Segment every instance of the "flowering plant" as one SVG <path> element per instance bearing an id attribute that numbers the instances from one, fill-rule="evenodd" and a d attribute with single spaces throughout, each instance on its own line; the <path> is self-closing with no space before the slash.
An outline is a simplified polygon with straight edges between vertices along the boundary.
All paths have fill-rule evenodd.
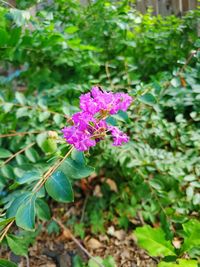
<path id="1" fill-rule="evenodd" d="M 100 87 L 96 86 L 92 88 L 91 92 L 81 95 L 80 100 L 80 104 L 81 112 L 75 113 L 72 117 L 72 126 L 65 127 L 62 131 L 65 139 L 70 144 L 74 146 L 77 150 L 81 151 L 85 151 L 92 147 L 96 145 L 96 143 L 102 140 L 106 137 L 107 133 L 110 133 L 113 138 L 113 146 L 120 146 L 124 143 L 128 142 L 129 138 L 126 134 L 121 131 L 115 126 L 108 125 L 106 120 L 109 115 L 115 114 L 119 111 L 126 111 L 132 102 L 132 97 L 127 94 L 123 93 L 115 93 L 103 91 Z"/>

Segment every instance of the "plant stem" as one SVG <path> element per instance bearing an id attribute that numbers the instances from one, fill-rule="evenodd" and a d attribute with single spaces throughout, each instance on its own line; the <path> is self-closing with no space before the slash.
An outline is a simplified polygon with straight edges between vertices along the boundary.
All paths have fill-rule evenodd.
<path id="1" fill-rule="evenodd" d="M 32 191 L 36 193 L 37 192 L 38 192 L 48 179 L 56 170 L 63 162 L 71 153 L 74 148 L 75 147 L 71 147 L 71 148 L 68 152 L 62 159 L 62 160 L 57 161 L 55 165 L 51 167 L 50 168 L 38 182 L 35 186 Z"/>
<path id="2" fill-rule="evenodd" d="M 63 232 L 64 235 L 69 236 L 70 236 L 70 237 L 79 248 L 90 258 L 97 264 L 101 267 L 105 267 L 104 265 L 100 263 L 97 259 L 90 254 L 88 250 L 84 247 L 83 246 L 75 237 L 68 228 L 66 228 L 62 222 L 54 217 L 51 218 L 62 228 Z"/>
<path id="3" fill-rule="evenodd" d="M 36 143 L 34 142 L 30 144 L 24 148 L 14 154 L 5 161 L 2 163 L 0 167 L 3 167 L 5 165 L 14 158 L 18 155 L 22 153 L 27 149 L 31 147 Z"/>
<path id="4" fill-rule="evenodd" d="M 8 231 L 14 222 L 14 220 L 10 222 L 4 229 L 1 236 L 0 237 L 0 243 L 1 243 Z"/>

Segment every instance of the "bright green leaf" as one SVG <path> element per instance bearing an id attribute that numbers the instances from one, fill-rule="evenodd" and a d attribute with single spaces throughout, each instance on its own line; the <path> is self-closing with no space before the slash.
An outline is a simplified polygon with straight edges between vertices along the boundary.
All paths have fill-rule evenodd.
<path id="1" fill-rule="evenodd" d="M 134 233 L 137 238 L 139 244 L 143 249 L 147 250 L 150 255 L 153 256 L 166 256 L 175 255 L 174 249 L 171 243 L 165 239 L 165 235 L 164 231 L 160 228 L 153 228 L 148 225 L 142 227 L 138 227 L 134 232 Z"/>
<path id="2" fill-rule="evenodd" d="M 10 261 L 4 259 L 0 259 L 0 267 L 16 267 L 18 266 L 14 263 Z"/>
<path id="3" fill-rule="evenodd" d="M 165 262 L 163 261 L 158 264 L 158 267 L 198 267 L 198 262 L 195 260 L 179 259 L 178 258 L 177 262 Z"/>

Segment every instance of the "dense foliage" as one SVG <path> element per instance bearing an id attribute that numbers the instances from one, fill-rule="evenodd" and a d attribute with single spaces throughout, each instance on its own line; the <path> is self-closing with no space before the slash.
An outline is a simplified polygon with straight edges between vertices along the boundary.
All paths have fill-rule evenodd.
<path id="1" fill-rule="evenodd" d="M 37 6 L 35 14 L 31 16 L 29 11 L 0 7 L 0 123 L 0 161 L 1 169 L 0 174 L 1 234 L 5 233 L 6 227 L 13 224 L 14 218 L 19 229 L 16 235 L 7 232 L 3 241 L 16 254 L 24 256 L 38 233 L 41 221 L 48 221 L 49 232 L 56 229 L 55 222 L 51 220 L 50 197 L 59 202 L 69 202 L 74 200 L 73 189 L 81 191 L 76 181 L 93 173 L 95 165 L 98 178 L 103 173 L 101 180 L 96 182 L 101 183 L 101 194 L 95 196 L 89 193 L 84 220 L 78 224 L 79 218 L 71 218 L 68 223 L 70 227 L 74 225 L 74 234 L 84 237 L 86 228 L 90 228 L 96 234 L 103 232 L 110 221 L 115 221 L 116 226 L 134 230 L 140 246 L 147 250 L 150 255 L 159 259 L 165 258 L 158 266 L 162 267 L 179 266 L 195 267 L 200 254 L 200 224 L 197 219 L 200 205 L 199 183 L 200 169 L 199 165 L 200 111 L 200 63 L 199 40 L 197 36 L 198 10 L 189 12 L 182 19 L 174 16 L 164 17 L 152 17 L 150 12 L 144 15 L 139 14 L 127 1 L 118 1 L 112 4 L 105 1 L 97 1 L 85 7 L 77 1 L 67 1 L 57 0 L 54 5 Z M 90 151 L 90 156 L 73 150 L 70 158 L 64 159 L 69 147 L 62 138 L 60 129 L 66 126 L 66 120 L 77 111 L 80 94 L 89 90 L 93 84 L 99 84 L 115 92 L 124 91 L 133 96 L 134 102 L 127 114 L 119 113 L 111 117 L 109 122 L 113 125 L 121 125 L 130 137 L 130 142 L 121 148 L 113 147 L 109 141 L 103 142 Z M 18 8 L 28 8 L 23 5 L 34 1 L 18 1 Z M 104 260 L 103 265 L 114 266 L 112 258 Z M 43 176 L 48 178 L 44 188 L 39 179 Z M 58 161 L 59 165 L 55 172 L 47 173 Z M 111 178 L 116 190 L 109 186 Z M 180 243 L 178 247 L 173 242 L 178 239 Z M 138 219 L 143 226 L 135 224 Z"/>

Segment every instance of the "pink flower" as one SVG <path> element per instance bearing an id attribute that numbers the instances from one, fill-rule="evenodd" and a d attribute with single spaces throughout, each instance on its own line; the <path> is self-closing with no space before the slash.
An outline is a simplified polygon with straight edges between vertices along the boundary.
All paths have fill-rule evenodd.
<path id="1" fill-rule="evenodd" d="M 118 127 L 112 126 L 108 126 L 108 130 L 110 131 L 113 138 L 113 142 L 114 140 L 113 145 L 116 146 L 121 146 L 122 144 L 123 143 L 127 143 L 129 141 L 129 137 L 124 133 L 117 128 Z"/>
<path id="2" fill-rule="evenodd" d="M 91 93 L 87 93 L 80 96 L 80 104 L 81 112 L 76 113 L 72 116 L 73 126 L 65 127 L 62 131 L 64 137 L 68 143 L 73 145 L 77 150 L 83 151 L 87 150 L 91 147 L 96 145 L 96 143 L 105 138 L 107 131 L 110 131 L 114 141 L 113 144 L 115 146 L 119 146 L 123 143 L 127 143 L 129 139 L 127 135 L 119 130 L 117 127 L 112 126 L 108 126 L 105 119 L 108 115 L 116 114 L 119 110 L 126 111 L 132 102 L 132 98 L 128 94 L 122 93 L 118 93 L 106 92 L 96 86 L 92 88 Z"/>

